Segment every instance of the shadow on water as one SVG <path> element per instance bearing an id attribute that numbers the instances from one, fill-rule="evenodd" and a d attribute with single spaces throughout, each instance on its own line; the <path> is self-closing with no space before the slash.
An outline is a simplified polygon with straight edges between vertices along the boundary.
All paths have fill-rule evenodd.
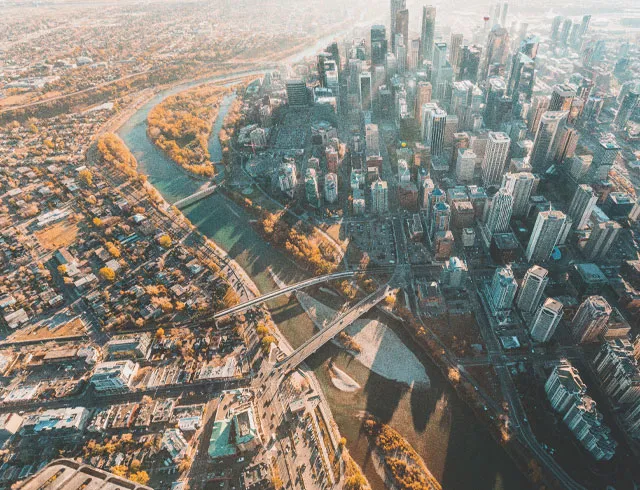
<path id="1" fill-rule="evenodd" d="M 453 391 L 446 380 L 421 352 L 411 349 L 425 366 L 430 380 L 429 388 L 410 388 L 374 373 L 332 344 L 327 344 L 307 361 L 322 385 L 336 420 L 356 461 L 362 465 L 375 490 L 382 490 L 385 486 L 371 466 L 368 442 L 360 430 L 364 414 L 370 413 L 389 423 L 411 443 L 446 489 L 511 489 L 528 488 L 527 484 L 501 447 L 495 443 Z M 244 210 L 217 192 L 186 210 L 185 214 L 202 233 L 211 238 L 245 268 L 263 293 L 277 288 L 269 272 L 270 267 L 284 282 L 293 283 L 309 277 L 308 273 L 293 264 L 288 256 L 265 243 L 249 222 L 254 218 Z M 120 135 L 139 160 L 139 168 L 170 203 L 193 193 L 203 182 L 191 179 L 164 156 L 148 139 L 146 133 L 146 114 L 153 105 L 147 105 L 120 130 Z M 295 347 L 314 333 L 313 324 L 297 301 L 282 297 L 270 303 L 276 323 Z M 326 370 L 330 358 L 363 387 L 355 392 L 343 392 L 334 387 Z M 396 323 L 382 319 L 411 348 L 411 342 Z"/>

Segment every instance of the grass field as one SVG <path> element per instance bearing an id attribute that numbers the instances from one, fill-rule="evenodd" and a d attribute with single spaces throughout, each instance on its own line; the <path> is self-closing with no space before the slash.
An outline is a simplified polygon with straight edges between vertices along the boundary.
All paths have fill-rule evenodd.
<path id="1" fill-rule="evenodd" d="M 56 250 L 62 247 L 66 247 L 75 242 L 78 232 L 78 227 L 76 223 L 71 223 L 67 220 L 63 220 L 43 230 L 36 232 L 35 235 L 42 247 L 48 250 Z"/>
<path id="2" fill-rule="evenodd" d="M 7 339 L 8 342 L 25 342 L 37 340 L 45 340 L 63 337 L 83 335 L 85 332 L 84 322 L 77 318 L 53 327 L 46 323 L 20 329 L 12 334 Z"/>

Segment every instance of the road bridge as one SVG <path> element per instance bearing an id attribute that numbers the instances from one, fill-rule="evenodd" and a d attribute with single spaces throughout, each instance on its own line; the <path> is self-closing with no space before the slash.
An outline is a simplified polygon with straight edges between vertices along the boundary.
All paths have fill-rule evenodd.
<path id="1" fill-rule="evenodd" d="M 298 367 L 304 360 L 319 349 L 327 342 L 333 338 L 357 319 L 381 302 L 391 291 L 389 284 L 387 284 L 370 294 L 344 313 L 340 315 L 327 326 L 310 338 L 283 360 L 276 365 L 275 369 L 279 374 L 284 375 Z"/>

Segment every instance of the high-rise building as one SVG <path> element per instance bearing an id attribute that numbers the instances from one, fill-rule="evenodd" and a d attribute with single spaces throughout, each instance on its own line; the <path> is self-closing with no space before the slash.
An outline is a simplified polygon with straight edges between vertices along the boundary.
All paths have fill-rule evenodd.
<path id="1" fill-rule="evenodd" d="M 491 30 L 488 37 L 486 49 L 482 67 L 482 72 L 480 79 L 484 80 L 493 72 L 495 66 L 501 67 L 506 63 L 509 52 L 509 35 L 507 29 L 499 25 L 495 25 Z"/>
<path id="2" fill-rule="evenodd" d="M 502 26 L 506 26 L 506 21 L 508 10 L 508 3 L 504 1 L 501 13 L 500 22 L 500 23 Z"/>
<path id="3" fill-rule="evenodd" d="M 282 164 L 279 170 L 278 174 L 278 178 L 280 189 L 283 193 L 287 194 L 289 197 L 293 198 L 294 196 L 297 183 L 296 167 L 295 162 L 288 161 Z"/>
<path id="4" fill-rule="evenodd" d="M 566 121 L 559 126 L 550 155 L 553 159 L 553 161 L 559 164 L 574 156 L 579 137 L 578 129 L 573 126 L 568 125 Z"/>
<path id="5" fill-rule="evenodd" d="M 390 37 L 392 46 L 391 47 L 392 52 L 395 52 L 395 43 L 397 31 L 397 15 L 399 11 L 406 10 L 406 0 L 390 0 Z"/>
<path id="6" fill-rule="evenodd" d="M 559 38 L 559 43 L 566 47 L 569 43 L 569 38 L 572 26 L 572 22 L 571 19 L 565 18 L 562 23 Z"/>
<path id="7" fill-rule="evenodd" d="M 289 105 L 293 107 L 297 107 L 304 106 L 308 104 L 308 93 L 307 89 L 306 84 L 303 79 L 291 79 L 286 81 L 285 87 L 286 85 L 287 100 Z"/>
<path id="8" fill-rule="evenodd" d="M 614 124 L 620 129 L 624 129 L 640 100 L 640 87 L 636 87 L 629 91 L 623 98 L 619 106 L 618 111 L 614 120 Z"/>
<path id="9" fill-rule="evenodd" d="M 585 246 L 584 251 L 585 256 L 591 261 L 597 261 L 606 257 L 617 236 L 617 235 L 622 228 L 620 224 L 614 221 L 604 221 L 595 224 L 591 232 L 591 234 Z"/>
<path id="10" fill-rule="evenodd" d="M 550 38 L 552 42 L 554 44 L 558 42 L 560 38 L 560 30 L 563 19 L 563 17 L 561 16 L 557 16 L 553 19 L 551 27 Z"/>
<path id="11" fill-rule="evenodd" d="M 524 101 L 530 101 L 533 94 L 533 90 L 535 82 L 535 61 L 523 52 L 519 52 L 514 55 L 511 68 L 507 90 L 508 94 L 515 103 L 520 101 L 520 96 L 524 97 Z"/>
<path id="12" fill-rule="evenodd" d="M 634 348 L 629 338 L 615 338 L 603 343 L 598 354 L 594 358 L 593 364 L 601 385 L 605 392 L 616 404 L 634 404 L 640 402 L 640 370 L 634 355 Z"/>
<path id="13" fill-rule="evenodd" d="M 409 70 L 415 71 L 420 65 L 419 53 L 420 51 L 420 39 L 412 39 L 410 43 L 408 54 L 408 66 Z"/>
<path id="14" fill-rule="evenodd" d="M 594 295 L 586 298 L 580 306 L 573 319 L 571 327 L 573 336 L 576 341 L 580 343 L 592 342 L 597 340 L 598 336 L 606 331 L 612 309 L 608 302 L 601 296 Z"/>
<path id="15" fill-rule="evenodd" d="M 444 139 L 447 113 L 436 105 L 431 103 L 423 105 L 423 125 L 425 146 L 430 147 L 431 155 L 434 156 L 438 156 L 442 154 L 444 149 Z"/>
<path id="16" fill-rule="evenodd" d="M 433 207 L 430 214 L 429 230 L 429 236 L 432 241 L 438 232 L 445 232 L 449 230 L 451 218 L 451 207 L 445 202 L 437 202 Z"/>
<path id="17" fill-rule="evenodd" d="M 492 279 L 490 294 L 491 306 L 494 312 L 496 311 L 507 310 L 512 307 L 517 289 L 517 283 L 514 277 L 511 267 L 508 264 L 506 267 L 498 268 L 496 269 Z"/>
<path id="18" fill-rule="evenodd" d="M 531 324 L 530 330 L 530 334 L 533 340 L 537 342 L 546 342 L 551 339 L 562 317 L 563 309 L 563 304 L 560 302 L 552 298 L 547 298 L 543 304 L 539 308 Z"/>
<path id="19" fill-rule="evenodd" d="M 494 195 L 489 203 L 485 225 L 488 236 L 488 242 L 490 243 L 491 238 L 494 234 L 509 231 L 509 223 L 512 215 L 513 203 L 513 197 L 506 189 L 502 188 Z"/>
<path id="20" fill-rule="evenodd" d="M 611 139 L 604 138 L 600 140 L 594 152 L 593 159 L 587 175 L 587 181 L 594 183 L 598 183 L 601 181 L 606 181 L 609 173 L 613 166 L 619 153 L 620 148 L 615 141 Z"/>
<path id="21" fill-rule="evenodd" d="M 458 74 L 462 55 L 463 34 L 457 33 L 452 33 L 450 42 L 449 59 L 451 65 L 454 73 L 454 77 Z"/>
<path id="22" fill-rule="evenodd" d="M 544 268 L 534 264 L 526 273 L 522 283 L 518 297 L 517 304 L 518 308 L 523 311 L 529 313 L 533 313 L 538 308 L 545 288 L 548 282 L 548 271 Z"/>
<path id="23" fill-rule="evenodd" d="M 386 181 L 380 180 L 376 180 L 371 185 L 372 209 L 372 213 L 381 214 L 388 212 L 388 186 Z"/>
<path id="24" fill-rule="evenodd" d="M 484 186 L 492 185 L 496 185 L 500 183 L 504 173 L 510 146 L 510 139 L 505 132 L 490 132 L 486 149 L 482 164 L 482 178 Z"/>
<path id="25" fill-rule="evenodd" d="M 307 201 L 309 205 L 316 208 L 320 206 L 320 197 L 317 177 L 316 170 L 312 168 L 307 168 L 305 174 L 305 190 Z"/>
<path id="26" fill-rule="evenodd" d="M 538 128 L 543 114 L 547 111 L 549 106 L 550 98 L 546 96 L 533 96 L 531 107 L 527 116 L 527 126 L 530 132 L 535 133 Z"/>
<path id="27" fill-rule="evenodd" d="M 467 46 L 464 46 L 462 50 L 461 60 L 459 66 L 458 80 L 468 80 L 475 84 L 478 80 L 479 69 L 481 60 L 482 50 L 481 46 L 475 45 L 471 45 Z"/>
<path id="28" fill-rule="evenodd" d="M 386 29 L 384 25 L 374 25 L 371 29 L 371 61 L 373 65 L 384 65 L 385 61 L 385 57 L 388 49 L 386 35 Z"/>
<path id="29" fill-rule="evenodd" d="M 464 260 L 457 257 L 450 257 L 450 259 L 443 264 L 441 272 L 440 281 L 443 287 L 455 289 L 465 288 L 465 286 L 468 276 L 468 267 Z"/>
<path id="30" fill-rule="evenodd" d="M 571 103 L 577 94 L 577 87 L 569 83 L 563 83 L 565 84 L 560 84 L 553 87 L 549 108 L 550 111 L 570 111 Z"/>
<path id="31" fill-rule="evenodd" d="M 609 460 L 614 456 L 617 443 L 611 435 L 610 428 L 605 425 L 602 420 L 602 415 L 597 409 L 595 401 L 586 394 L 586 387 L 577 370 L 566 360 L 561 360 L 551 373 L 545 385 L 545 390 L 553 408 L 562 415 L 562 420 L 586 450 L 598 461 Z"/>
<path id="32" fill-rule="evenodd" d="M 338 197 L 338 176 L 334 173 L 330 172 L 325 175 L 324 184 L 324 192 L 326 201 L 332 204 L 336 202 Z"/>
<path id="33" fill-rule="evenodd" d="M 423 118 L 423 108 L 424 104 L 431 102 L 432 92 L 432 86 L 430 82 L 419 81 L 416 88 L 415 111 L 415 118 L 418 123 L 422 124 Z"/>
<path id="34" fill-rule="evenodd" d="M 561 122 L 566 118 L 567 112 L 559 111 L 548 111 L 543 113 L 539 124 L 537 128 L 536 135 L 530 159 L 530 163 L 534 171 L 538 173 L 544 173 L 551 166 L 551 152 L 553 148 L 553 144 Z"/>
<path id="35" fill-rule="evenodd" d="M 473 180 L 475 169 L 475 162 L 477 157 L 473 150 L 468 148 L 459 148 L 457 152 L 456 167 L 456 176 L 459 183 L 469 183 Z"/>
<path id="36" fill-rule="evenodd" d="M 488 81 L 484 119 L 485 125 L 489 128 L 496 131 L 500 129 L 499 125 L 503 118 L 502 118 L 500 113 L 501 107 L 501 101 L 506 92 L 506 85 L 504 79 L 501 77 L 491 77 Z"/>
<path id="37" fill-rule="evenodd" d="M 377 124 L 367 124 L 365 127 L 365 137 L 366 151 L 367 155 L 380 155 L 380 148 L 379 129 Z"/>
<path id="38" fill-rule="evenodd" d="M 447 47 L 446 43 L 435 43 L 433 50 L 432 77 L 431 76 L 434 94 L 434 98 L 443 101 L 447 99 L 447 95 L 453 82 L 453 69 L 447 58 Z"/>
<path id="39" fill-rule="evenodd" d="M 422 16 L 421 39 L 421 59 L 432 61 L 433 56 L 433 49 L 435 34 L 436 8 L 433 6 L 424 6 Z"/>
<path id="40" fill-rule="evenodd" d="M 402 35 L 402 44 L 405 48 L 409 48 L 409 39 L 408 35 L 409 31 L 409 10 L 405 8 L 400 10 L 396 13 L 395 24 L 395 30 L 394 34 L 395 38 L 395 43 L 392 47 L 395 53 L 398 43 L 398 35 Z"/>
<path id="41" fill-rule="evenodd" d="M 372 81 L 371 72 L 366 71 L 359 74 L 359 96 L 361 104 L 361 109 L 364 111 L 372 111 Z"/>
<path id="42" fill-rule="evenodd" d="M 533 231 L 526 249 L 526 256 L 528 261 L 544 262 L 548 260 L 559 240 L 566 221 L 566 215 L 560 211 L 553 210 L 551 211 L 544 211 L 539 213 L 535 223 Z"/>
<path id="43" fill-rule="evenodd" d="M 529 201 L 536 180 L 533 174 L 529 172 L 522 172 L 518 173 L 508 173 L 503 177 L 502 187 L 506 188 L 509 193 L 513 196 L 513 217 L 525 217 L 528 211 L 529 205 Z"/>
<path id="44" fill-rule="evenodd" d="M 568 216 L 572 218 L 574 227 L 579 230 L 586 228 L 589 219 L 598 199 L 592 188 L 588 185 L 582 184 L 577 187 L 568 210 Z"/>

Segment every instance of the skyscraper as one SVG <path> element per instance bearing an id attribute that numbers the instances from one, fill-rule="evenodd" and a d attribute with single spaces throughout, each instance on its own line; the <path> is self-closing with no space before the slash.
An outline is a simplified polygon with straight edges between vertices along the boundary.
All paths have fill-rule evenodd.
<path id="1" fill-rule="evenodd" d="M 494 234 L 509 231 L 509 224 L 512 214 L 513 202 L 513 198 L 506 189 L 502 188 L 494 195 L 489 204 L 485 225 L 489 244 Z"/>
<path id="2" fill-rule="evenodd" d="M 503 5 L 500 19 L 500 23 L 502 26 L 506 26 L 506 21 L 508 10 L 508 3 L 504 1 Z"/>
<path id="3" fill-rule="evenodd" d="M 431 61 L 433 57 L 433 49 L 435 34 L 436 8 L 433 6 L 423 6 L 421 36 L 421 59 L 425 59 Z"/>
<path id="4" fill-rule="evenodd" d="M 540 122 L 538 126 L 530 159 L 530 163 L 534 171 L 538 173 L 543 173 L 548 169 L 551 164 L 551 152 L 553 147 L 553 143 L 557 133 L 560 123 L 566 118 L 567 112 L 559 111 L 548 111 L 543 113 Z"/>
<path id="5" fill-rule="evenodd" d="M 520 310 L 529 313 L 533 313 L 537 308 L 540 303 L 545 288 L 548 282 L 548 271 L 544 268 L 534 264 L 526 273 L 521 286 L 517 301 L 517 305 Z"/>
<path id="6" fill-rule="evenodd" d="M 509 36 L 508 32 L 505 28 L 498 25 L 495 25 L 491 30 L 488 37 L 486 50 L 482 66 L 481 80 L 485 79 L 492 73 L 494 65 L 502 66 L 506 63 L 509 52 Z"/>
<path id="7" fill-rule="evenodd" d="M 410 43 L 408 54 L 408 66 L 409 70 L 415 71 L 419 67 L 420 63 L 419 55 L 420 49 L 420 39 L 412 39 Z"/>
<path id="8" fill-rule="evenodd" d="M 589 218 L 598 199 L 592 188 L 588 185 L 582 184 L 576 190 L 573 197 L 567 214 L 572 218 L 574 227 L 579 230 L 586 228 Z"/>
<path id="9" fill-rule="evenodd" d="M 462 55 L 463 34 L 452 33 L 451 37 L 449 55 L 449 60 L 454 72 L 454 77 L 458 74 Z"/>
<path id="10" fill-rule="evenodd" d="M 473 180 L 475 168 L 476 154 L 470 148 L 460 148 L 457 150 L 456 167 L 456 175 L 458 182 L 463 183 L 471 182 Z"/>
<path id="11" fill-rule="evenodd" d="M 387 48 L 386 29 L 384 25 L 374 25 L 371 29 L 371 61 L 373 65 L 384 65 Z"/>
<path id="12" fill-rule="evenodd" d="M 437 202 L 431 211 L 429 226 L 429 236 L 432 241 L 438 232 L 445 232 L 449 230 L 451 217 L 451 207 L 445 202 Z"/>
<path id="13" fill-rule="evenodd" d="M 510 139 L 505 133 L 499 132 L 490 132 L 487 145 L 482 163 L 482 178 L 484 186 L 500 184 L 502 177 L 504 172 L 510 145 Z"/>
<path id="14" fill-rule="evenodd" d="M 390 0 L 390 29 L 391 33 L 390 37 L 392 46 L 391 47 L 392 52 L 395 52 L 395 36 L 397 32 L 396 25 L 397 13 L 401 11 L 406 9 L 406 0 Z"/>
<path id="15" fill-rule="evenodd" d="M 364 111 L 372 111 L 372 79 L 370 71 L 366 71 L 359 74 L 359 96 L 361 104 L 361 109 Z"/>
<path id="16" fill-rule="evenodd" d="M 418 123 L 422 124 L 423 118 L 423 105 L 431 101 L 432 93 L 432 86 L 429 82 L 419 81 L 416 88 L 415 111 L 415 118 Z"/>
<path id="17" fill-rule="evenodd" d="M 500 112 L 501 108 L 500 100 L 501 101 L 506 92 L 506 84 L 503 78 L 495 76 L 497 77 L 492 77 L 488 80 L 487 89 L 486 102 L 484 114 L 484 121 L 486 126 L 492 130 L 497 131 L 501 129 L 499 126 L 502 119 Z"/>
<path id="18" fill-rule="evenodd" d="M 597 261 L 606 257 L 618 234 L 622 227 L 620 224 L 614 221 L 598 222 L 593 228 L 590 236 L 585 246 L 584 251 L 585 256 L 591 261 Z"/>
<path id="19" fill-rule="evenodd" d="M 572 26 L 572 20 L 565 18 L 562 23 L 559 36 L 559 43 L 566 47 L 569 43 L 569 38 Z"/>
<path id="20" fill-rule="evenodd" d="M 444 145 L 444 137 L 446 125 L 447 112 L 439 108 L 436 104 L 429 103 L 423 106 L 423 128 L 425 139 L 425 145 L 430 147 L 431 156 L 438 156 L 443 153 Z"/>
<path id="21" fill-rule="evenodd" d="M 640 87 L 635 87 L 626 94 L 623 98 L 618 109 L 614 122 L 620 130 L 624 129 L 628 121 L 638 104 L 640 99 Z"/>
<path id="22" fill-rule="evenodd" d="M 569 111 L 572 100 L 577 96 L 577 86 L 567 83 L 563 84 L 555 85 L 552 92 L 549 108 L 550 111 Z"/>
<path id="23" fill-rule="evenodd" d="M 409 29 L 409 11 L 405 8 L 400 10 L 396 13 L 394 38 L 393 42 L 395 43 L 392 47 L 395 53 L 397 46 L 398 35 L 402 35 L 402 44 L 408 51 L 409 43 L 409 39 L 408 35 Z"/>
<path id="24" fill-rule="evenodd" d="M 618 155 L 620 148 L 614 140 L 608 139 L 601 139 L 594 152 L 593 159 L 587 175 L 587 180 L 590 182 L 595 183 L 606 180 L 610 171 L 614 164 Z"/>
<path id="25" fill-rule="evenodd" d="M 513 217 L 525 217 L 528 211 L 529 201 L 535 182 L 535 178 L 533 174 L 529 172 L 521 172 L 516 174 L 508 173 L 503 177 L 502 187 L 506 188 L 509 193 L 513 196 Z"/>
<path id="26" fill-rule="evenodd" d="M 535 133 L 537 130 L 543 114 L 548 110 L 550 99 L 546 96 L 537 96 L 533 97 L 531 107 L 528 114 L 527 119 L 527 125 L 530 132 Z"/>
<path id="27" fill-rule="evenodd" d="M 560 211 L 553 210 L 551 211 L 544 211 L 539 213 L 535 223 L 533 231 L 526 249 L 526 256 L 528 261 L 544 262 L 549 259 L 554 248 L 557 244 L 565 225 L 566 215 Z"/>
<path id="28" fill-rule="evenodd" d="M 513 103 L 519 103 L 521 95 L 525 101 L 530 101 L 533 94 L 533 90 L 535 82 L 535 61 L 523 52 L 519 52 L 514 55 L 511 68 L 507 90 L 507 94 L 512 97 Z"/>
<path id="29" fill-rule="evenodd" d="M 461 60 L 459 66 L 459 72 L 457 78 L 459 80 L 468 80 L 474 83 L 476 83 L 478 79 L 479 70 L 482 52 L 482 47 L 477 45 L 463 46 Z"/>
<path id="30" fill-rule="evenodd" d="M 533 340 L 537 342 L 546 342 L 551 339 L 562 317 L 563 307 L 562 303 L 552 298 L 547 298 L 538 310 L 531 324 L 530 330 L 530 334 Z"/>
<path id="31" fill-rule="evenodd" d="M 566 121 L 559 126 L 550 155 L 555 163 L 561 163 L 574 156 L 579 138 L 579 132 L 574 126 L 570 126 Z"/>
<path id="32" fill-rule="evenodd" d="M 388 186 L 386 181 L 381 180 L 377 180 L 371 184 L 372 212 L 376 214 L 382 214 L 388 211 Z"/>
<path id="33" fill-rule="evenodd" d="M 453 81 L 453 69 L 447 58 L 447 47 L 446 43 L 435 43 L 433 50 L 432 77 L 433 93 L 434 98 L 440 101 L 444 101 L 451 85 Z"/>
<path id="34" fill-rule="evenodd" d="M 612 308 L 604 298 L 596 295 L 587 297 L 580 306 L 573 319 L 571 327 L 573 336 L 576 341 L 580 343 L 591 342 L 595 341 L 600 334 L 606 331 L 609 319 L 612 312 Z"/>
<path id="35" fill-rule="evenodd" d="M 491 305 L 494 311 L 507 310 L 511 308 L 514 300 L 517 289 L 517 284 L 510 266 L 495 269 L 492 281 L 490 295 Z"/>

